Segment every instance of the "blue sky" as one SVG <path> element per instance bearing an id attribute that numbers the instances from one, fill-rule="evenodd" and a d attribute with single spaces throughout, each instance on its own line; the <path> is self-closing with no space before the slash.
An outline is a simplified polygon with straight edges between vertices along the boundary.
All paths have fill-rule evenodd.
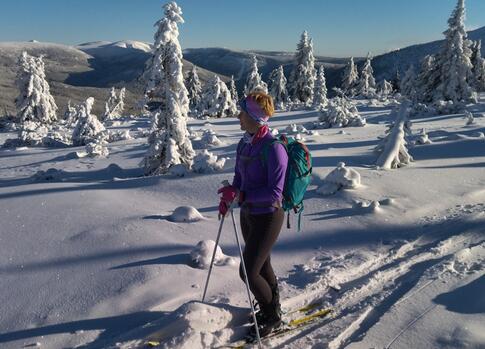
<path id="1" fill-rule="evenodd" d="M 178 4 L 182 7 L 186 23 L 180 26 L 180 40 L 183 48 L 204 47 L 225 47 L 233 49 L 249 49 L 294 51 L 302 31 L 306 29 L 314 41 L 315 54 L 339 57 L 352 55 L 363 56 L 369 51 L 377 54 L 401 47 L 442 38 L 442 33 L 446 28 L 447 20 L 456 4 L 456 0 L 275 0 L 268 1 L 260 0 L 231 1 L 214 0 L 179 0 Z M 2 0 L 0 7 L 0 41 L 21 41 L 34 40 L 71 44 L 102 40 L 114 41 L 127 39 L 153 42 L 154 24 L 163 14 L 161 6 L 166 1 L 154 0 Z M 485 25 L 485 0 L 467 0 L 467 29 L 474 29 Z"/>

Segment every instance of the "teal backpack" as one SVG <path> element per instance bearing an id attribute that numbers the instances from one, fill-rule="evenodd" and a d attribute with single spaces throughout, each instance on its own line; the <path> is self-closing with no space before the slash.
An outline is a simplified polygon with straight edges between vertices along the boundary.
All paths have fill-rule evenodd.
<path id="1" fill-rule="evenodd" d="M 312 168 L 312 160 L 311 155 L 306 145 L 297 140 L 292 137 L 288 137 L 282 135 L 277 138 L 265 144 L 262 151 L 262 157 L 263 165 L 267 164 L 268 150 L 272 144 L 278 143 L 282 144 L 286 149 L 288 156 L 288 162 L 283 193 L 283 199 L 282 203 L 284 211 L 287 212 L 287 228 L 290 228 L 290 221 L 289 214 L 292 209 L 298 216 L 298 231 L 300 231 L 301 223 L 301 215 L 304 209 L 303 201 L 306 190 L 311 180 Z"/>

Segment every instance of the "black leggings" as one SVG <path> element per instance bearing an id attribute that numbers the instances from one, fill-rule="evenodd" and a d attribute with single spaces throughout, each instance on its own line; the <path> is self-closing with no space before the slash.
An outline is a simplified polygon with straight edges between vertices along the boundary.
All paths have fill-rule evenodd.
<path id="1" fill-rule="evenodd" d="M 277 287 L 277 280 L 270 262 L 270 256 L 271 250 L 279 235 L 284 219 L 284 212 L 282 208 L 278 208 L 275 212 L 264 214 L 249 214 L 249 210 L 243 208 L 241 211 L 240 221 L 245 244 L 243 255 L 248 276 L 250 288 L 259 304 L 263 307 L 270 304 L 272 300 L 272 288 Z M 239 271 L 241 279 L 244 281 L 244 275 L 241 264 Z"/>

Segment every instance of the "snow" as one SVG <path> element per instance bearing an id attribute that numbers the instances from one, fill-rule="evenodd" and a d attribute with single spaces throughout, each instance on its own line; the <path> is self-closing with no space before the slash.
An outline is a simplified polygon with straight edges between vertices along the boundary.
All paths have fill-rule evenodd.
<path id="1" fill-rule="evenodd" d="M 208 270 L 193 267 L 190 255 L 200 241 L 208 243 L 198 254 L 207 260 L 212 249 L 208 240 L 215 241 L 220 223 L 217 219 L 218 189 L 223 179 L 231 180 L 237 142 L 242 134 L 236 118 L 211 119 L 210 125 L 199 119 L 187 119 L 193 131 L 209 127 L 224 143 L 211 146 L 211 153 L 226 162 L 221 170 L 202 174 L 191 172 L 182 177 L 169 175 L 144 177 L 139 164 L 147 150 L 148 118 L 122 118 L 121 124 L 106 126 L 110 133 L 129 129 L 133 137 L 112 142 L 108 158 L 75 157 L 84 146 L 58 148 L 30 147 L 0 149 L 0 305 L 0 347 L 8 349 L 36 345 L 42 348 L 137 348 L 149 337 L 160 342 L 162 348 L 210 348 L 244 337 L 249 310 L 246 290 L 238 275 L 238 250 L 230 217 L 224 223 L 220 240 L 221 253 L 233 262 L 217 264 L 212 273 L 205 304 L 200 302 Z M 305 142 L 313 156 L 314 178 L 306 196 L 301 231 L 283 228 L 271 258 L 280 282 L 283 310 L 288 310 L 320 300 L 334 310 L 334 315 L 305 331 L 269 341 L 267 348 L 436 348 L 483 347 L 485 244 L 483 225 L 485 221 L 485 151 L 483 134 L 485 130 L 485 94 L 480 94 L 480 103 L 466 106 L 474 117 L 474 124 L 465 126 L 464 114 L 418 115 L 411 117 L 413 135 L 424 129 L 432 144 L 407 146 L 415 161 L 395 171 L 376 170 L 373 150 L 395 116 L 393 103 L 380 101 L 371 107 L 366 101 L 355 101 L 360 115 L 368 120 L 366 127 L 348 127 L 343 134 L 332 128 L 319 130 Z M 317 121 L 319 113 L 311 109 L 277 112 L 270 120 L 271 128 L 283 131 L 289 124 L 298 131 Z M 330 196 L 318 196 L 317 189 L 337 166 L 358 172 L 347 178 L 357 188 L 340 190 Z M 1 130 L 0 143 L 17 134 Z M 198 213 L 205 219 L 189 222 Z M 234 213 L 238 224 L 239 209 Z"/>
<path id="2" fill-rule="evenodd" d="M 95 52 L 97 56 L 101 55 L 107 57 L 113 56 L 119 54 L 119 49 L 128 49 L 137 50 L 148 53 L 152 52 L 152 46 L 148 43 L 131 40 L 126 40 L 122 41 L 113 42 L 107 41 L 98 41 L 80 44 L 75 47 L 82 51 L 89 53 Z"/>
<path id="3" fill-rule="evenodd" d="M 346 167 L 344 162 L 340 162 L 335 169 L 328 174 L 323 181 L 323 184 L 315 191 L 318 193 L 324 195 L 329 195 L 333 194 L 342 188 L 347 189 L 354 189 L 358 188 L 361 184 L 361 177 L 359 173 L 355 170 L 351 168 Z"/>
<path id="4" fill-rule="evenodd" d="M 180 206 L 175 209 L 173 213 L 170 217 L 169 219 L 173 222 L 195 222 L 199 221 L 204 218 L 197 210 L 197 209 L 191 206 Z"/>
<path id="5" fill-rule="evenodd" d="M 211 240 L 205 240 L 199 242 L 196 246 L 190 253 L 191 261 L 199 268 L 204 269 L 208 269 L 210 265 L 212 259 L 212 255 L 215 247 L 215 241 Z M 237 264 L 235 258 L 228 256 L 224 255 L 220 246 L 217 246 L 216 253 L 214 259 L 214 264 L 220 266 L 229 265 L 233 266 Z"/>

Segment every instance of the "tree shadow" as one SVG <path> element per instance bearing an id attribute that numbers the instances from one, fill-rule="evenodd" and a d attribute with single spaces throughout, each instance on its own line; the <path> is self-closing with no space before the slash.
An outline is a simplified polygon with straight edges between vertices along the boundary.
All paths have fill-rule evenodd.
<path id="1" fill-rule="evenodd" d="M 46 163 L 54 162 L 58 162 L 75 159 L 78 159 L 76 152 L 70 152 L 70 153 L 63 155 L 47 160 L 40 161 L 27 164 L 24 164 L 15 166 L 5 167 L 1 167 L 0 170 L 12 169 L 17 168 L 28 166 L 37 166 Z"/>
<path id="2" fill-rule="evenodd" d="M 98 338 L 92 342 L 79 348 L 103 348 L 102 344 L 108 339 L 118 336 L 132 329 L 166 316 L 171 313 L 165 312 L 157 312 L 142 311 L 129 314 L 93 319 L 82 320 L 50 325 L 36 328 L 14 331 L 0 334 L 0 343 L 4 343 L 31 338 L 47 336 L 57 334 L 64 334 L 75 333 L 79 331 L 84 331 L 101 330 L 102 332 Z"/>
<path id="3" fill-rule="evenodd" d="M 344 162 L 348 168 L 349 166 L 360 167 L 367 167 L 376 162 L 376 156 L 370 151 L 366 154 L 359 155 L 337 156 L 321 156 L 312 158 L 313 167 L 336 167 L 340 162 Z"/>
<path id="4" fill-rule="evenodd" d="M 108 270 L 124 269 L 125 268 L 136 267 L 150 265 L 183 265 L 181 264 L 187 265 L 191 267 L 195 267 L 191 262 L 190 254 L 184 253 L 176 254 L 153 259 L 139 261 L 125 264 L 113 267 Z"/>
<path id="5" fill-rule="evenodd" d="M 337 209 L 324 211 L 317 213 L 310 214 L 307 216 L 319 216 L 321 217 L 312 219 L 312 221 L 317 221 L 337 219 L 339 218 L 356 216 L 361 215 L 372 213 L 372 211 L 368 211 L 363 209 L 347 208 L 343 208 L 341 209 Z"/>
<path id="6" fill-rule="evenodd" d="M 449 142 L 434 143 L 423 146 L 415 147 L 412 150 L 413 156 L 416 161 L 438 159 L 460 158 L 481 157 L 485 157 L 485 147 L 483 147 L 483 139 L 463 139 L 451 143 Z"/>
<path id="7" fill-rule="evenodd" d="M 434 303 L 442 305 L 448 310 L 452 312 L 464 314 L 481 314 L 485 313 L 485 275 L 481 276 L 468 284 L 455 289 L 449 292 L 440 294 L 433 299 Z"/>
<path id="8" fill-rule="evenodd" d="M 352 142 L 330 143 L 321 143 L 307 144 L 307 146 L 310 151 L 325 150 L 333 148 L 336 149 L 346 148 L 367 147 L 374 147 L 381 141 L 377 139 L 374 140 L 360 141 Z"/>
<path id="9" fill-rule="evenodd" d="M 437 166 L 423 166 L 420 168 L 437 169 L 442 169 L 461 168 L 485 168 L 485 162 L 476 162 L 478 163 L 459 164 L 455 165 Z"/>
<path id="10" fill-rule="evenodd" d="M 148 177 L 142 177 L 144 171 L 138 168 L 128 169 L 122 169 L 116 165 L 112 164 L 106 168 L 95 171 L 89 171 L 71 172 L 53 169 L 54 173 L 44 179 L 38 179 L 35 174 L 31 177 L 27 178 L 19 179 L 0 180 L 0 187 L 12 187 L 16 186 L 47 182 L 54 183 L 90 183 L 90 184 L 79 186 L 48 188 L 34 189 L 22 191 L 18 191 L 0 194 L 0 199 L 5 199 L 18 197 L 66 192 L 92 190 L 114 190 L 138 188 L 156 185 L 162 179 L 156 176 Z"/>
<path id="11" fill-rule="evenodd" d="M 105 260 L 111 260 L 117 258 L 131 258 L 134 256 L 149 254 L 164 254 L 172 252 L 185 252 L 193 248 L 193 246 L 185 245 L 149 245 L 133 248 L 128 248 L 113 250 L 103 251 L 93 254 L 86 254 L 79 256 L 66 257 L 47 260 L 40 260 L 26 263 L 6 265 L 0 266 L 0 274 L 12 274 L 19 275 L 25 273 L 33 273 L 45 270 L 65 268 L 72 266 L 76 266 L 83 263 L 94 263 Z"/>

